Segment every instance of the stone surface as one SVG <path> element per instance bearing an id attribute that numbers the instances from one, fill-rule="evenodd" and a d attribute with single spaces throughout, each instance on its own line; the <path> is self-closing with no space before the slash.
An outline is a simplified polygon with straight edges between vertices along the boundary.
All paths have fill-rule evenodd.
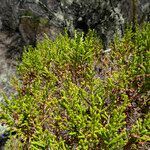
<path id="1" fill-rule="evenodd" d="M 26 44 L 31 44 L 35 45 L 37 39 L 41 39 L 41 33 L 45 32 L 49 34 L 52 38 L 56 36 L 58 32 L 61 32 L 64 27 L 68 29 L 71 35 L 75 28 L 86 32 L 90 28 L 95 29 L 98 33 L 107 46 L 107 41 L 110 41 L 113 37 L 114 33 L 118 32 L 121 36 L 123 34 L 124 24 L 133 20 L 133 12 L 134 8 L 133 1 L 135 1 L 135 6 L 139 23 L 141 23 L 145 20 L 149 21 L 150 13 L 150 4 L 149 0 L 93 0 L 89 1 L 85 0 L 6 0 L 0 0 L 0 29 L 5 30 L 11 30 L 19 32 L 22 38 Z M 57 33 L 53 32 L 54 27 L 56 29 Z"/>
<path id="2" fill-rule="evenodd" d="M 14 74 L 15 76 L 15 73 L 17 61 L 16 60 L 18 55 L 19 58 L 20 52 L 19 43 L 22 43 L 18 33 L 11 33 L 4 31 L 2 32 L 1 30 L 0 35 L 0 91 L 1 93 L 3 89 L 9 96 L 11 93 L 10 83 L 10 79 Z M 1 102 L 2 98 L 0 95 L 0 100 Z"/>

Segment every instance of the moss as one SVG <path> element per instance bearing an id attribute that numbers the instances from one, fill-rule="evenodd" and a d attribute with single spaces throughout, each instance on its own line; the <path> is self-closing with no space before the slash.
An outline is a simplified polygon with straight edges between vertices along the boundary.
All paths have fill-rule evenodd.
<path id="1" fill-rule="evenodd" d="M 27 149 L 80 149 L 85 150 L 89 149 L 94 150 L 96 149 L 117 150 L 133 147 L 136 143 L 136 148 L 140 147 L 140 142 L 147 143 L 149 135 L 148 125 L 149 121 L 149 112 L 142 112 L 143 108 L 147 106 L 148 102 L 148 91 L 149 77 L 150 69 L 148 40 L 150 27 L 148 23 L 140 29 L 138 29 L 134 35 L 129 28 L 124 36 L 120 41 L 116 36 L 114 43 L 111 44 L 111 51 L 107 54 L 103 54 L 101 40 L 91 31 L 86 35 L 75 32 L 74 38 L 70 38 L 67 34 L 59 36 L 53 41 L 46 37 L 45 40 L 37 44 L 36 48 L 28 47 L 23 54 L 22 62 L 18 68 L 18 72 L 19 78 L 13 79 L 13 86 L 19 94 L 16 96 L 12 96 L 11 100 L 5 96 L 5 103 L 1 105 L 1 119 L 8 124 L 11 129 L 16 131 L 18 139 L 22 139 L 22 146 Z M 133 35 L 135 39 L 133 43 L 132 39 Z"/>

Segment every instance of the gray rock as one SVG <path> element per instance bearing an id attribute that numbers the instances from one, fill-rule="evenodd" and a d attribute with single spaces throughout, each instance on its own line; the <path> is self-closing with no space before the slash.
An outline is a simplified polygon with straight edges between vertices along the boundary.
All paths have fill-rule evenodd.
<path id="1" fill-rule="evenodd" d="M 5 133 L 8 128 L 6 125 L 1 125 L 0 123 L 0 150 L 4 150 L 4 146 L 7 140 L 6 136 L 5 138 Z"/>
<path id="2" fill-rule="evenodd" d="M 124 24 L 133 21 L 133 5 L 131 0 L 104 0 L 106 1 L 100 0 L 93 0 L 89 1 L 85 0 L 6 0 L 0 0 L 0 18 L 1 25 L 3 30 L 11 30 L 18 31 L 21 35 L 22 38 L 26 44 L 31 44 L 35 45 L 35 44 L 38 39 L 42 39 L 41 37 L 43 32 L 48 29 L 48 33 L 53 39 L 56 35 L 52 35 L 53 31 L 50 30 L 56 28 L 59 34 L 65 26 L 68 30 L 71 35 L 74 29 L 78 29 L 85 32 L 90 28 L 95 29 L 103 40 L 105 48 L 106 48 L 109 41 L 113 39 L 114 33 L 118 32 L 122 36 L 124 29 Z M 138 21 L 140 24 L 144 20 L 149 21 L 150 8 L 150 4 L 149 0 L 137 0 L 136 5 L 136 9 Z M 48 20 L 46 25 L 42 24 L 41 19 Z"/>
<path id="3" fill-rule="evenodd" d="M 19 47 L 19 43 L 21 43 L 21 40 L 18 34 L 14 33 L 14 34 L 4 31 L 2 32 L 1 30 L 0 35 L 0 101 L 2 101 L 2 99 L 1 92 L 4 91 L 6 92 L 8 96 L 11 94 L 12 90 L 10 86 L 10 77 L 11 79 L 14 74 L 15 76 L 17 62 L 16 59 L 18 55 L 19 58 L 20 51 Z"/>

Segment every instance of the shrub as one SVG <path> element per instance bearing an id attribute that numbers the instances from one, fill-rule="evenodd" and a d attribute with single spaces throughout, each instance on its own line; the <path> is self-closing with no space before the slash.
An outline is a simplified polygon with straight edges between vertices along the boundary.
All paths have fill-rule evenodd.
<path id="1" fill-rule="evenodd" d="M 37 44 L 36 48 L 27 47 L 23 55 L 22 61 L 18 68 L 18 76 L 12 80 L 13 87 L 17 91 L 17 95 L 12 95 L 11 101 L 5 95 L 5 99 L 1 106 L 1 120 L 7 124 L 11 130 L 16 132 L 16 137 L 20 143 L 20 149 L 64 149 L 84 149 L 94 150 L 98 149 L 105 150 L 137 149 L 144 145 L 147 149 L 149 140 L 149 129 L 150 119 L 148 111 L 149 104 L 148 99 L 149 89 L 150 61 L 149 57 L 150 55 L 149 46 L 150 25 L 146 24 L 133 35 L 129 28 L 124 37 L 120 40 L 116 38 L 111 45 L 112 51 L 108 54 L 103 54 L 101 43 L 94 32 L 90 31 L 87 36 L 75 32 L 74 38 L 70 38 L 67 34 L 61 35 L 54 41 L 46 37 L 45 40 Z M 8 141 L 8 145 L 14 145 Z"/>

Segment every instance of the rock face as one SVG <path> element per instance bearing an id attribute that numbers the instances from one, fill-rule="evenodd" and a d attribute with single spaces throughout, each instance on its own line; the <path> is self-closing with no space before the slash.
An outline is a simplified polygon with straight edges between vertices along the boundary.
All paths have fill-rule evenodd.
<path id="1" fill-rule="evenodd" d="M 37 41 L 43 39 L 43 33 L 45 33 L 54 39 L 61 31 L 62 33 L 65 27 L 72 36 L 74 29 L 87 33 L 89 28 L 94 29 L 98 32 L 98 35 L 102 38 L 104 49 L 107 49 L 108 42 L 113 39 L 114 33 L 118 33 L 121 37 L 123 35 L 124 29 L 125 24 L 129 22 L 134 22 L 137 16 L 137 21 L 141 24 L 144 20 L 149 22 L 150 18 L 150 4 L 149 0 L 89 0 L 91 1 L 83 0 L 0 0 L 0 89 L 6 89 L 3 87 L 7 87 L 7 81 L 10 75 L 14 73 L 15 65 L 12 65 L 15 57 L 21 54 L 21 50 L 23 46 L 30 44 L 35 46 Z"/>
<path id="2" fill-rule="evenodd" d="M 8 95 L 10 94 L 11 90 L 9 83 L 9 80 L 15 72 L 15 68 L 16 64 L 17 61 L 15 61 L 17 57 L 21 54 L 20 47 L 22 42 L 20 37 L 19 34 L 15 33 L 11 33 L 7 31 L 0 32 L 0 93 L 1 91 L 1 90 L 5 90 L 5 93 L 6 91 Z M 0 100 L 1 102 L 2 98 L 0 95 Z"/>
<path id="3" fill-rule="evenodd" d="M 90 28 L 97 30 L 101 38 L 106 42 L 113 38 L 113 36 L 116 31 L 121 35 L 123 34 L 124 24 L 132 21 L 136 14 L 137 13 L 138 22 L 141 23 L 145 20 L 148 21 L 150 16 L 150 4 L 149 0 L 93 0 L 89 1 L 85 0 L 6 0 L 0 0 L 0 29 L 18 32 L 26 44 L 31 44 L 35 45 L 37 39 L 41 39 L 41 34 L 45 32 L 50 35 L 53 39 L 58 33 L 62 31 L 64 27 L 67 28 L 71 35 L 74 29 L 78 29 L 86 32 Z"/>

